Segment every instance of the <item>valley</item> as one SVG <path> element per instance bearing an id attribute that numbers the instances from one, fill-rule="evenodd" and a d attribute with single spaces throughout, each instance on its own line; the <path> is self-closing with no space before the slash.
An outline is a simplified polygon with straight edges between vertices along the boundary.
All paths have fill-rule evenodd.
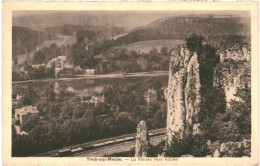
<path id="1" fill-rule="evenodd" d="M 114 11 L 76 12 L 67 12 L 36 13 L 28 14 L 23 12 L 14 14 L 12 55 L 13 59 L 12 76 L 12 156 L 17 157 L 34 156 L 47 153 L 55 152 L 54 157 L 62 156 L 63 152 L 56 154 L 56 150 L 62 151 L 69 147 L 77 147 L 86 143 L 115 138 L 120 138 L 125 135 L 131 134 L 131 141 L 100 147 L 74 154 L 70 157 L 102 156 L 153 157 L 163 156 L 170 157 L 192 156 L 197 157 L 218 157 L 251 156 L 251 151 L 249 147 L 251 136 L 251 41 L 250 23 L 248 13 L 243 14 L 230 11 L 225 14 L 213 12 L 204 12 L 180 14 L 173 11 L 164 13 L 131 11 L 125 12 Z M 165 129 L 165 135 L 153 135 L 147 131 Z M 223 145 L 235 144 L 233 151 L 223 149 Z M 70 148 L 70 153 L 76 149 Z M 242 144 L 238 149 L 237 144 Z M 152 137 L 149 141 L 149 133 Z"/>

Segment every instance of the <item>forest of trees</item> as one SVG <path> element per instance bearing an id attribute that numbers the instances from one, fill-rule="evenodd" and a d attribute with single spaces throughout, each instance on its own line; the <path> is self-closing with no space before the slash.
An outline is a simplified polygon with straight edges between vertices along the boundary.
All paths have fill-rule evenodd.
<path id="1" fill-rule="evenodd" d="M 80 98 L 65 90 L 61 90 L 58 94 L 54 92 L 54 88 L 51 84 L 43 95 L 39 96 L 38 93 L 29 86 L 23 90 L 24 94 L 23 98 L 20 101 L 20 105 L 28 105 L 32 104 L 36 105 L 42 118 L 36 117 L 33 116 L 21 125 L 21 130 L 28 132 L 29 135 L 17 135 L 14 128 L 13 130 L 12 145 L 12 152 L 13 156 L 25 156 L 32 155 L 58 148 L 90 141 L 106 137 L 114 136 L 128 133 L 132 133 L 136 131 L 136 127 L 140 120 L 146 120 L 150 129 L 165 127 L 166 111 L 166 103 L 163 95 L 162 84 L 158 81 L 151 79 L 149 79 L 144 82 L 140 81 L 124 88 L 120 87 L 116 84 L 110 87 L 104 87 L 102 94 L 105 96 L 105 102 L 100 104 L 96 108 L 93 104 L 82 102 Z M 154 103 L 146 103 L 143 96 L 148 87 L 156 89 L 158 93 L 158 102 Z"/>

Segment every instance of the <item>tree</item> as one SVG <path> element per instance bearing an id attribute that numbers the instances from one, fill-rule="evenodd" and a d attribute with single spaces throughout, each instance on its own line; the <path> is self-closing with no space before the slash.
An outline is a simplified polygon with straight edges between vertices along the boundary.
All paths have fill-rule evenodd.
<path id="1" fill-rule="evenodd" d="M 165 127 L 166 125 L 166 120 L 167 108 L 165 103 L 161 108 L 161 109 L 156 111 L 153 117 L 153 121 L 152 122 L 153 128 L 158 128 Z"/>
<path id="2" fill-rule="evenodd" d="M 55 101 L 55 97 L 56 95 L 54 91 L 54 87 L 53 84 L 50 84 L 49 88 L 46 90 L 46 93 L 47 101 L 54 102 Z"/>
<path id="3" fill-rule="evenodd" d="M 201 124 L 202 131 L 204 132 L 206 138 L 213 140 L 216 139 L 216 135 L 217 131 L 215 130 L 216 126 L 214 122 L 216 118 L 218 113 L 221 114 L 225 113 L 226 107 L 226 98 L 224 89 L 223 89 L 220 87 L 213 87 L 209 88 L 207 87 L 203 87 L 201 90 L 201 106 L 198 118 L 198 120 Z"/>
<path id="4" fill-rule="evenodd" d="M 188 49 L 192 52 L 197 52 L 201 49 L 202 45 L 202 40 L 203 42 L 204 37 L 194 34 L 193 34 L 187 38 L 186 39 L 186 44 Z"/>
<path id="5" fill-rule="evenodd" d="M 37 125 L 39 122 L 39 116 L 33 116 L 33 115 L 29 117 L 26 121 L 22 123 L 21 127 L 21 131 L 30 132 L 36 125 L 37 127 Z"/>
<path id="6" fill-rule="evenodd" d="M 20 102 L 21 105 L 29 105 L 33 104 L 33 103 L 36 99 L 38 97 L 36 92 L 35 92 L 31 86 L 32 85 L 28 85 L 28 86 L 25 91 L 24 94 L 24 95 Z"/>
<path id="7" fill-rule="evenodd" d="M 101 128 L 101 132 L 102 134 L 108 136 L 106 137 L 112 136 L 114 126 L 113 127 L 112 125 L 113 125 L 113 119 L 110 117 L 106 117 L 102 123 Z M 111 129 L 111 125 L 112 127 L 112 128 Z M 111 132 L 112 129 L 112 133 Z"/>
<path id="8" fill-rule="evenodd" d="M 13 138 L 12 141 L 12 156 L 18 157 L 27 156 L 34 154 L 38 153 L 37 152 L 37 148 L 30 136 L 26 135 L 17 135 L 17 137 Z"/>
<path id="9" fill-rule="evenodd" d="M 167 147 L 167 152 L 166 150 L 165 156 L 170 157 L 180 157 L 187 154 L 192 155 L 196 157 L 205 157 L 208 153 L 209 155 L 209 150 L 206 143 L 207 141 L 203 135 L 192 135 L 187 137 L 187 136 L 182 139 L 179 139 L 178 134 L 179 133 L 176 133 L 172 140 L 171 146 L 169 147 Z"/>
<path id="10" fill-rule="evenodd" d="M 14 57 L 13 60 L 13 64 L 16 65 L 18 64 L 18 60 L 17 57 Z"/>
<path id="11" fill-rule="evenodd" d="M 134 127 L 133 121 L 132 120 L 127 112 L 121 112 L 117 115 L 116 120 L 116 121 L 122 133 L 128 133 L 132 132 L 135 128 Z"/>
<path id="12" fill-rule="evenodd" d="M 232 114 L 231 119 L 235 122 L 238 127 L 240 133 L 243 137 L 250 138 L 251 132 L 251 87 L 250 87 L 246 85 L 244 86 L 246 87 L 238 88 L 236 93 L 235 96 L 239 98 L 239 101 L 232 100 L 230 105 L 231 107 L 231 112 Z"/>
<path id="13" fill-rule="evenodd" d="M 41 64 L 45 62 L 45 56 L 42 51 L 37 51 L 34 55 L 33 60 L 35 64 Z"/>
<path id="14" fill-rule="evenodd" d="M 161 52 L 165 57 L 167 55 L 168 49 L 167 47 L 163 47 L 161 48 Z"/>
<path id="15" fill-rule="evenodd" d="M 157 111 L 160 110 L 160 105 L 157 103 L 152 103 L 148 105 L 146 109 L 146 111 L 147 117 L 148 117 L 152 118 Z"/>
<path id="16" fill-rule="evenodd" d="M 199 69 L 200 79 L 201 85 L 205 87 L 205 86 L 209 87 L 209 88 L 213 86 L 214 69 L 219 62 L 219 56 L 217 56 L 215 48 L 207 44 L 203 46 L 202 46 L 198 53 Z"/>
<path id="17" fill-rule="evenodd" d="M 12 73 L 12 81 L 19 81 L 23 80 L 23 79 L 18 72 L 17 72 L 13 70 Z"/>

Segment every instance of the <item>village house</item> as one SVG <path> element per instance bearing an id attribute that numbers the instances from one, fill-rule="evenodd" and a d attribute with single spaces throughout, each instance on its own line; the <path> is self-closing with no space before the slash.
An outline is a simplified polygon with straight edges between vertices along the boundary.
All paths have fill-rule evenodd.
<path id="1" fill-rule="evenodd" d="M 54 91 L 57 95 L 58 94 L 60 89 L 59 88 L 59 83 L 56 81 L 55 80 L 54 87 Z"/>
<path id="2" fill-rule="evenodd" d="M 156 90 L 152 89 L 149 88 L 148 91 L 146 91 L 144 95 L 144 99 L 145 99 L 147 103 L 156 102 L 157 102 L 157 94 Z"/>
<path id="3" fill-rule="evenodd" d="M 101 95 L 93 95 L 90 100 L 89 102 L 94 104 L 96 108 L 99 104 L 100 104 L 104 102 L 105 98 L 104 95 L 100 96 Z"/>
<path id="4" fill-rule="evenodd" d="M 59 56 L 56 58 L 54 58 L 47 63 L 47 67 L 50 68 L 54 67 L 59 68 L 63 68 L 66 60 L 66 56 Z"/>
<path id="5" fill-rule="evenodd" d="M 37 65 L 32 65 L 33 68 L 38 69 L 40 67 L 46 67 L 46 64 L 35 64 Z"/>
<path id="6" fill-rule="evenodd" d="M 23 74 L 28 75 L 28 71 L 24 69 L 26 68 L 24 67 L 25 66 L 21 67 L 18 71 L 19 74 Z"/>
<path id="7" fill-rule="evenodd" d="M 18 107 L 16 106 L 18 105 L 20 100 L 22 99 L 23 95 L 22 93 L 17 93 L 15 97 L 15 98 L 12 99 L 12 108 Z"/>
<path id="8" fill-rule="evenodd" d="M 34 116 L 39 116 L 39 111 L 38 111 L 36 106 L 29 105 L 31 106 L 27 106 L 15 109 L 15 120 L 20 120 L 20 124 L 21 124 L 26 121 L 29 117 Z"/>
<path id="9" fill-rule="evenodd" d="M 63 69 L 61 68 L 55 67 L 55 77 L 57 77 L 59 72 Z"/>
<path id="10" fill-rule="evenodd" d="M 22 99 L 23 95 L 22 93 L 17 93 L 16 96 L 15 100 L 19 100 Z"/>
<path id="11" fill-rule="evenodd" d="M 64 68 L 69 69 L 73 69 L 74 68 L 74 64 L 69 62 L 65 62 L 64 67 Z"/>
<path id="12" fill-rule="evenodd" d="M 85 75 L 94 75 L 95 73 L 95 69 L 86 69 L 85 71 Z"/>

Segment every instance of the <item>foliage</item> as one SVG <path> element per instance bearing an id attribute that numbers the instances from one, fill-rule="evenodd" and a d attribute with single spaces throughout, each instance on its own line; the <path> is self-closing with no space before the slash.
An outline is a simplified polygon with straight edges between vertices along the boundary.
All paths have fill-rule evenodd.
<path id="1" fill-rule="evenodd" d="M 45 55 L 42 53 L 44 52 L 38 51 L 36 52 L 35 53 L 33 59 L 34 63 L 37 64 L 41 64 L 45 62 Z"/>
<path id="2" fill-rule="evenodd" d="M 232 101 L 230 105 L 231 105 L 231 108 L 229 113 L 231 114 L 231 120 L 235 122 L 236 126 L 238 127 L 239 133 L 240 134 L 247 139 L 250 138 L 251 132 L 251 87 L 247 86 L 238 89 L 235 95 L 236 96 L 240 98 L 240 101 Z"/>
<path id="3" fill-rule="evenodd" d="M 165 146 L 165 141 L 163 140 L 161 140 L 159 144 L 155 145 L 149 144 L 149 148 L 147 152 L 147 157 L 158 157 L 159 154 L 162 154 L 163 150 Z"/>
<path id="4" fill-rule="evenodd" d="M 180 139 L 177 136 L 173 138 L 172 142 L 170 147 L 167 147 L 167 152 L 166 150 L 165 156 L 170 157 L 180 157 L 183 155 L 189 154 L 194 156 L 197 157 L 204 157 L 209 153 L 209 149 L 207 147 L 206 141 L 207 141 L 203 135 L 189 135 L 191 136 L 187 136 L 182 139 Z"/>
<path id="5" fill-rule="evenodd" d="M 115 153 L 110 155 L 106 155 L 103 157 L 134 157 L 135 155 L 135 148 L 132 148 L 131 150 L 125 152 Z"/>
<path id="6" fill-rule="evenodd" d="M 212 87 L 211 89 L 202 89 L 206 91 L 208 91 L 201 96 L 201 107 L 199 116 L 199 120 L 200 122 L 207 118 L 214 119 L 217 113 L 224 113 L 226 109 L 226 98 L 224 89 L 216 87 Z"/>
<path id="7" fill-rule="evenodd" d="M 13 82 L 18 81 L 22 81 L 23 79 L 18 72 L 17 72 L 13 70 L 12 73 L 12 80 Z"/>
<path id="8" fill-rule="evenodd" d="M 37 45 L 38 42 L 42 41 L 42 37 L 39 32 L 32 30 L 28 28 L 16 26 L 13 26 L 12 29 L 12 43 L 13 47 L 12 48 L 14 57 L 18 54 L 28 53 L 29 52 L 33 50 L 34 50 Z"/>
<path id="9" fill-rule="evenodd" d="M 186 39 L 186 44 L 188 49 L 192 52 L 197 52 L 201 49 L 202 45 L 202 42 L 204 38 L 202 36 L 198 36 L 195 34 L 193 34 L 187 38 Z"/>
<path id="10" fill-rule="evenodd" d="M 117 122 L 119 127 L 121 131 L 121 133 L 129 133 L 135 130 L 135 126 L 132 120 L 128 114 L 127 112 L 121 112 L 117 115 L 116 119 L 116 123 Z"/>
<path id="11" fill-rule="evenodd" d="M 29 133 L 28 140 L 33 142 L 34 147 L 26 142 L 22 145 L 20 141 L 26 141 L 17 136 L 18 137 L 13 136 L 13 156 L 31 155 L 71 145 L 99 139 L 106 137 L 110 137 L 128 133 L 132 133 L 136 131 L 136 127 L 141 120 L 147 120 L 151 129 L 161 127 L 165 127 L 166 113 L 166 106 L 165 102 L 161 102 L 150 104 L 146 104 L 143 97 L 144 91 L 151 87 L 158 91 L 162 86 L 159 80 L 148 80 L 144 81 L 139 81 L 126 87 L 121 87 L 117 84 L 104 87 L 101 95 L 104 94 L 105 98 L 105 102 L 95 107 L 94 104 L 82 102 L 75 94 L 68 92 L 64 89 L 57 93 L 54 92 L 53 84 L 46 86 L 42 93 L 36 99 L 33 94 L 39 92 L 37 91 L 31 92 L 33 101 L 32 104 L 36 105 L 40 113 L 41 119 L 33 118 L 29 118 L 28 121 L 23 124 L 22 129 Z M 19 148 L 25 148 L 26 150 L 20 152 Z M 27 92 L 31 91 L 32 88 L 28 88 Z M 63 88 L 61 84 L 59 88 Z"/>
<path id="12" fill-rule="evenodd" d="M 29 84 L 26 89 L 22 89 L 21 92 L 23 95 L 22 99 L 20 99 L 19 104 L 20 105 L 30 105 L 38 99 L 38 95 L 37 94 Z"/>
<path id="13" fill-rule="evenodd" d="M 21 127 L 21 131 L 23 131 L 28 132 L 32 130 L 30 129 L 32 129 L 36 126 L 38 125 L 39 121 L 39 117 L 37 116 L 30 116 L 30 118 L 29 116 L 27 120 L 26 118 L 26 121 L 22 123 Z"/>

